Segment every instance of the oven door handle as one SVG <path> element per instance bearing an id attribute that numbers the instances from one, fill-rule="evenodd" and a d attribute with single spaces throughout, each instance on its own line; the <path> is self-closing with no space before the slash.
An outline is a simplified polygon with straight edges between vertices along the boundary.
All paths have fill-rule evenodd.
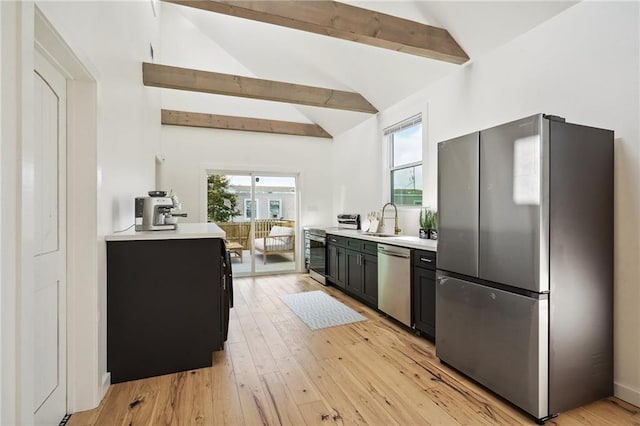
<path id="1" fill-rule="evenodd" d="M 311 241 L 319 242 L 323 244 L 326 244 L 326 238 L 320 237 L 310 236 L 309 239 Z"/>

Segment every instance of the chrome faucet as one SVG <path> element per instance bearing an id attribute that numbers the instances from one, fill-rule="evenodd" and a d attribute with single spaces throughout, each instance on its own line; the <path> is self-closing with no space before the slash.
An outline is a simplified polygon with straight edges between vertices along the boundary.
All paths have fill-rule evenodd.
<path id="1" fill-rule="evenodd" d="M 401 232 L 401 230 L 398 226 L 398 214 L 397 207 L 393 202 L 389 202 L 384 205 L 382 211 L 381 224 L 380 222 L 381 227 L 384 227 L 385 212 L 385 208 L 389 205 L 393 206 L 394 210 L 395 210 L 394 223 L 394 234 L 397 235 Z"/>

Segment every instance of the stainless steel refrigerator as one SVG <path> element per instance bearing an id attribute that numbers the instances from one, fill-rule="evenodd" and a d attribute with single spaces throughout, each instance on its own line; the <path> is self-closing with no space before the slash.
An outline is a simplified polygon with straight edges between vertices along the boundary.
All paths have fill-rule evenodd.
<path id="1" fill-rule="evenodd" d="M 539 114 L 439 143 L 438 148 L 438 193 L 439 227 L 436 297 L 436 354 L 442 360 L 508 400 L 542 422 L 561 412 L 613 394 L 613 131 L 567 123 L 558 117 Z"/>

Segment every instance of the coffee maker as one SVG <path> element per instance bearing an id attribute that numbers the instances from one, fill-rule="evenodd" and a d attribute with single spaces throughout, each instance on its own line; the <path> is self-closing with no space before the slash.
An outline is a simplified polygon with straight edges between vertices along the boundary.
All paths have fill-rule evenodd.
<path id="1" fill-rule="evenodd" d="M 168 223 L 167 219 L 172 216 L 171 209 L 174 208 L 174 200 L 170 197 L 166 197 L 166 191 L 149 191 L 149 197 L 135 197 L 135 231 L 173 230 L 177 229 L 176 223 Z"/>

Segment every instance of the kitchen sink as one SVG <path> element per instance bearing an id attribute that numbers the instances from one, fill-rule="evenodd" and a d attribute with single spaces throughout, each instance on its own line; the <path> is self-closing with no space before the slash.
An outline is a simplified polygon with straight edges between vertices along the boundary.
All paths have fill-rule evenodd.
<path id="1" fill-rule="evenodd" d="M 389 234 L 377 233 L 366 233 L 363 235 L 366 235 L 376 237 L 395 237 L 396 235 Z"/>

